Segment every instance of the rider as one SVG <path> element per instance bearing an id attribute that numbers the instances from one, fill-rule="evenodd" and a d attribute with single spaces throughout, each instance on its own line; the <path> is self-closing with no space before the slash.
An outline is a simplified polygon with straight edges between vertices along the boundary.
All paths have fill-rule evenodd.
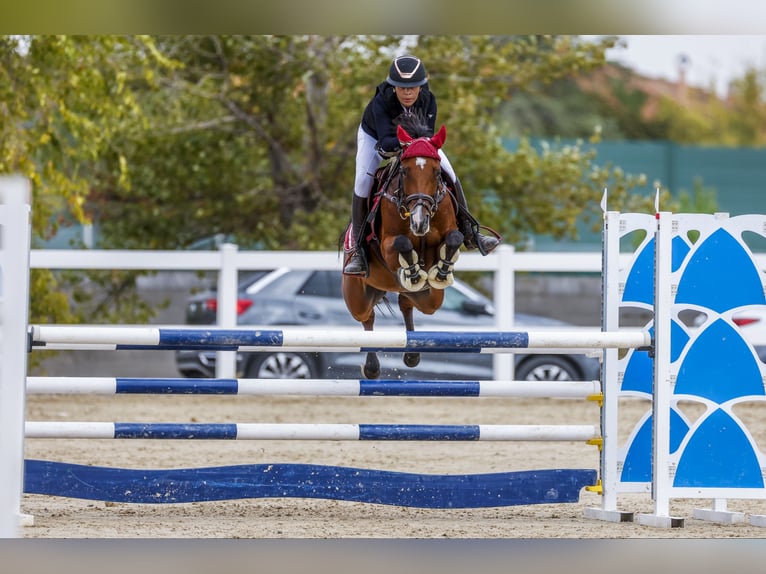
<path id="1" fill-rule="evenodd" d="M 389 156 L 399 150 L 400 146 L 396 133 L 395 119 L 403 113 L 417 113 L 424 117 L 433 131 L 435 126 L 437 109 L 436 98 L 429 90 L 426 70 L 421 60 L 411 55 L 396 57 L 392 62 L 387 79 L 377 86 L 375 95 L 365 108 L 357 136 L 356 172 L 352 205 L 352 223 L 355 242 L 354 251 L 343 272 L 347 274 L 367 275 L 367 263 L 361 243 L 363 233 L 358 232 L 363 229 L 368 212 L 368 198 L 373 182 L 373 175 L 376 171 L 383 155 Z M 486 256 L 501 242 L 498 238 L 482 235 L 469 212 L 462 187 L 446 155 L 440 148 L 441 166 L 452 182 L 458 204 L 457 219 L 459 230 L 464 234 L 464 246 L 469 249 L 477 249 Z"/>

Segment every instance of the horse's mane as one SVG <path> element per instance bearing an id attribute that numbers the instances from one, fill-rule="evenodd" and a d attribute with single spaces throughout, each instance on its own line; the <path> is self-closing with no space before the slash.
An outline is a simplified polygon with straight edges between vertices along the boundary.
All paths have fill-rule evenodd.
<path id="1" fill-rule="evenodd" d="M 401 125 L 412 138 L 428 137 L 432 137 L 434 134 L 425 117 L 421 112 L 417 112 L 413 113 L 403 113 L 394 119 L 394 125 Z"/>

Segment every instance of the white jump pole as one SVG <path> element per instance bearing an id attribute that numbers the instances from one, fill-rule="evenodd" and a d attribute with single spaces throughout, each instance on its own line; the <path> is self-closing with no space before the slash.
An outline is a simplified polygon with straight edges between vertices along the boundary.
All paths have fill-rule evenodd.
<path id="1" fill-rule="evenodd" d="M 672 391 L 670 366 L 671 360 L 671 313 L 673 301 L 672 287 L 672 214 L 668 212 L 659 212 L 655 242 L 655 272 L 654 317 L 655 346 L 654 353 L 653 392 L 652 496 L 654 500 L 654 513 L 638 514 L 638 523 L 645 525 L 666 528 L 684 526 L 683 518 L 670 516 L 670 408 Z"/>
<path id="2" fill-rule="evenodd" d="M 137 348 L 197 348 L 251 351 L 258 351 L 276 347 L 303 348 L 307 350 L 366 349 L 388 350 L 409 349 L 427 352 L 442 352 L 455 349 L 480 349 L 486 353 L 507 353 L 514 349 L 587 349 L 648 347 L 651 343 L 651 336 L 643 330 L 627 329 L 609 333 L 594 329 L 517 331 L 470 331 L 450 332 L 420 331 L 408 332 L 403 329 L 366 331 L 348 328 L 326 329 L 308 329 L 304 327 L 229 329 L 172 328 L 128 326 L 35 325 L 31 327 L 33 342 L 41 347 L 63 349 L 67 344 L 79 349 L 92 344 L 94 349 Z"/>
<path id="3" fill-rule="evenodd" d="M 217 325 L 222 328 L 236 328 L 236 310 L 237 298 L 238 272 L 236 264 L 236 257 L 238 250 L 237 245 L 226 243 L 220 247 L 221 260 L 222 264 L 218 279 L 218 290 L 220 307 L 217 311 Z M 216 356 L 216 376 L 220 378 L 232 378 L 236 376 L 236 351 L 217 351 Z"/>
<path id="4" fill-rule="evenodd" d="M 603 399 L 601 411 L 601 422 L 602 446 L 600 450 L 601 506 L 584 508 L 584 517 L 611 522 L 633 522 L 633 513 L 619 510 L 617 498 L 619 478 L 618 473 L 618 441 L 619 399 L 618 354 L 617 349 L 608 348 L 604 350 L 601 376 Z M 602 330 L 606 332 L 615 331 L 619 328 L 620 286 L 620 212 L 605 211 L 602 239 Z"/>
<path id="5" fill-rule="evenodd" d="M 232 423 L 228 424 L 184 423 L 135 423 L 52 421 L 31 421 L 26 423 L 26 434 L 27 438 L 102 439 L 256 440 L 305 440 L 356 441 L 360 440 L 476 441 L 566 441 L 587 442 L 600 436 L 598 427 L 593 425 L 433 425 L 298 423 Z"/>
<path id="6" fill-rule="evenodd" d="M 27 394 L 91 394 L 103 395 L 126 394 L 214 394 L 264 396 L 366 396 L 370 397 L 419 396 L 559 398 L 573 398 L 586 399 L 601 394 L 600 381 L 521 381 L 499 380 L 459 381 L 318 379 L 172 379 L 93 377 L 27 377 Z"/>
<path id="7" fill-rule="evenodd" d="M 25 383 L 27 360 L 26 340 L 28 319 L 31 192 L 28 181 L 19 176 L 0 177 L 0 284 L 2 288 L 0 308 L 0 462 L 0 538 L 18 537 L 22 519 L 20 504 L 23 487 L 24 434 L 25 412 Z"/>

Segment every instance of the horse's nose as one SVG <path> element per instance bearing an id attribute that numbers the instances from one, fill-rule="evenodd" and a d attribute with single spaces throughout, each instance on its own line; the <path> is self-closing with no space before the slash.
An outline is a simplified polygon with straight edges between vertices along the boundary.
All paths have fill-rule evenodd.
<path id="1" fill-rule="evenodd" d="M 430 226 L 430 215 L 427 209 L 422 205 L 418 205 L 410 212 L 410 228 L 412 233 L 417 236 L 422 236 L 428 233 Z"/>

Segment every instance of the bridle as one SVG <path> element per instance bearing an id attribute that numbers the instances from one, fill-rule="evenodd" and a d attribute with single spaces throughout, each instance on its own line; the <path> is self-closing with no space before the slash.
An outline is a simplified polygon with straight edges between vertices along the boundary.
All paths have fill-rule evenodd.
<path id="1" fill-rule="evenodd" d="M 400 217 L 404 220 L 410 217 L 412 211 L 417 208 L 423 206 L 426 208 L 429 217 L 433 217 L 436 213 L 441 202 L 447 194 L 447 187 L 442 176 L 441 171 L 437 174 L 437 183 L 436 192 L 432 195 L 424 193 L 415 193 L 407 195 L 404 190 L 404 167 L 401 163 L 401 158 L 399 158 L 398 175 L 398 185 L 396 189 L 392 190 L 388 187 L 394 174 L 393 170 L 390 178 L 386 183 L 384 197 L 395 204 Z"/>
<path id="2" fill-rule="evenodd" d="M 398 191 L 396 203 L 400 217 L 404 220 L 410 217 L 412 211 L 416 208 L 422 206 L 426 206 L 429 217 L 433 217 L 436 213 L 442 200 L 446 194 L 446 186 L 440 174 L 437 178 L 437 191 L 433 196 L 425 193 L 416 193 L 409 195 L 405 195 L 401 183 Z"/>

